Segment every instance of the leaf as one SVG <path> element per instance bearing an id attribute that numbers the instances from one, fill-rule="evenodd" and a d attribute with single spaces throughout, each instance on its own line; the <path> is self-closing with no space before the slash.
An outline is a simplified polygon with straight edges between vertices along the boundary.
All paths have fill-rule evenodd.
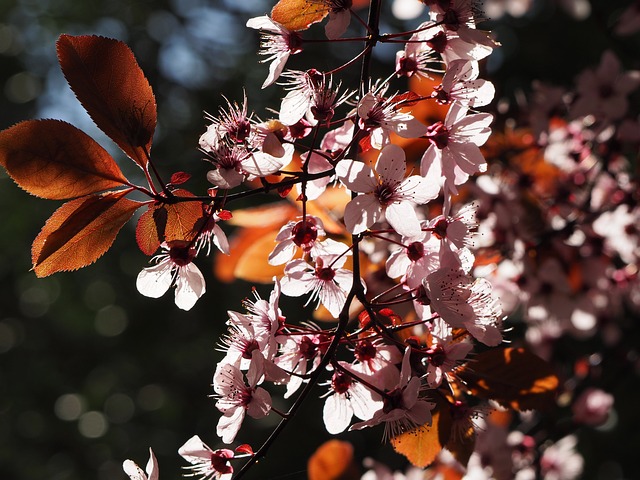
<path id="1" fill-rule="evenodd" d="M 276 245 L 275 238 L 277 234 L 277 230 L 262 232 L 262 235 L 250 236 L 254 239 L 250 240 L 235 265 L 234 274 L 235 278 L 251 282 L 267 284 L 272 282 L 273 276 L 282 276 L 284 269 L 284 265 L 274 266 L 268 264 L 268 257 L 270 253 Z M 294 258 L 299 258 L 301 254 L 296 254 Z M 244 232 L 251 232 L 249 229 Z"/>
<path id="2" fill-rule="evenodd" d="M 166 209 L 160 208 L 156 205 L 150 205 L 147 211 L 142 214 L 138 221 L 136 229 L 136 241 L 141 251 L 146 255 L 152 255 L 157 251 L 161 244 L 166 224 L 166 218 L 167 214 Z"/>
<path id="3" fill-rule="evenodd" d="M 443 399 L 439 397 L 436 400 L 436 407 L 432 412 L 432 420 L 431 425 L 424 425 L 391 438 L 392 445 L 395 451 L 403 455 L 415 466 L 419 468 L 423 468 L 431 464 L 436 458 L 439 453 L 447 444 L 451 434 L 452 420 L 448 403 Z"/>
<path id="4" fill-rule="evenodd" d="M 521 348 L 495 348 L 479 354 L 471 361 L 459 369 L 456 373 L 474 395 L 494 400 L 506 407 L 510 407 L 519 411 L 532 409 L 543 410 L 555 407 L 555 397 L 559 382 L 552 367 L 549 363 L 525 349 Z"/>
<path id="5" fill-rule="evenodd" d="M 271 18 L 275 21 L 291 31 L 307 30 L 311 24 L 319 22 L 330 12 L 331 8 L 329 3 L 323 0 L 280 0 L 273 8 L 271 12 Z"/>
<path id="6" fill-rule="evenodd" d="M 160 207 L 166 210 L 166 224 L 163 230 L 160 222 L 163 220 L 161 214 L 156 214 L 156 220 L 160 237 L 164 237 L 164 241 L 168 242 L 175 241 L 192 241 L 198 234 L 204 218 L 204 214 L 201 201 L 183 201 L 177 203 L 164 205 Z M 181 197 L 195 197 L 192 193 L 186 190 L 174 190 L 174 195 Z"/>
<path id="7" fill-rule="evenodd" d="M 57 200 L 75 198 L 122 186 L 129 183 L 111 156 L 89 136 L 69 123 L 58 120 L 31 120 L 22 122 L 0 132 L 0 163 L 16 183 L 27 192 L 38 197 Z"/>
<path id="8" fill-rule="evenodd" d="M 337 440 L 329 440 L 321 445 L 308 460 L 307 468 L 309 480 L 356 480 L 360 478 L 358 470 L 354 462 L 354 450 L 352 445 L 348 442 Z"/>
<path id="9" fill-rule="evenodd" d="M 110 248 L 118 232 L 138 208 L 144 204 L 123 198 L 131 189 L 117 191 L 72 200 L 64 204 L 49 218 L 41 231 L 34 241 L 32 248 L 33 269 L 38 277 L 44 277 L 60 271 L 76 270 L 94 262 Z"/>
<path id="10" fill-rule="evenodd" d="M 152 89 L 129 47 L 121 41 L 98 36 L 80 36 L 60 35 L 57 44 L 58 58 L 64 75 L 75 94 L 98 127 L 117 143 L 120 148 L 143 169 L 147 166 L 147 154 L 150 150 L 157 120 L 156 104 Z"/>

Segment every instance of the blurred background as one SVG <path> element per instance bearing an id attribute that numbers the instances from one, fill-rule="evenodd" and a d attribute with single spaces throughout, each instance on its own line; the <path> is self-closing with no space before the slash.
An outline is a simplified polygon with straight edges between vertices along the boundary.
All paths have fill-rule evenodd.
<path id="1" fill-rule="evenodd" d="M 159 459 L 162 479 L 179 478 L 184 463 L 177 455 L 177 449 L 194 433 L 215 448 L 218 413 L 209 394 L 212 374 L 221 354 L 214 349 L 230 309 L 239 310 L 250 283 L 218 284 L 206 259 L 199 263 L 207 280 L 208 292 L 188 314 L 175 308 L 171 294 L 155 301 L 137 294 L 134 277 L 149 261 L 135 246 L 133 221 L 123 229 L 111 250 L 95 264 L 81 270 L 38 280 L 30 270 L 30 244 L 58 204 L 27 196 L 0 171 L 0 478 L 11 480 L 124 480 L 121 463 L 129 457 L 144 467 L 151 446 Z M 101 35 L 118 38 L 130 45 L 154 90 L 160 114 L 152 155 L 167 174 L 181 169 L 194 174 L 193 184 L 202 191 L 207 187 L 197 141 L 205 128 L 203 111 L 215 113 L 223 96 L 239 102 L 246 88 L 251 108 L 265 118 L 267 105 L 277 109 L 280 87 L 259 91 L 268 69 L 256 57 L 258 35 L 244 26 L 248 18 L 267 13 L 274 2 L 263 0 L 0 0 L 0 130 L 30 118 L 57 118 L 73 123 L 97 140 L 120 161 L 124 156 L 93 124 L 67 86 L 56 61 L 55 42 L 60 33 Z M 492 108 L 515 109 L 535 79 L 568 87 L 583 68 L 597 65 L 604 49 L 614 48 L 627 68 L 640 68 L 640 43 L 637 35 L 621 38 L 610 35 L 614 24 L 629 3 L 617 0 L 495 0 L 484 7 L 491 19 L 486 25 L 503 45 L 486 62 L 484 76 L 495 83 L 498 93 Z M 318 404 L 306 406 L 250 478 L 304 479 L 306 459 L 327 435 L 322 427 Z M 380 446 L 380 431 L 343 435 L 355 445 L 358 455 L 374 455 L 397 466 L 402 460 L 387 446 Z M 617 458 L 611 432 L 591 432 L 587 436 L 588 465 L 597 466 Z M 245 425 L 238 439 L 258 446 L 275 422 L 274 414 L 267 420 Z M 421 20 L 394 18 L 389 1 L 383 32 L 417 25 Z M 381 77 L 389 74 L 396 48 L 380 48 L 376 58 Z M 586 468 L 585 478 L 633 478 L 632 471 L 620 468 L 608 473 Z M 322 49 L 323 63 L 336 66 L 346 54 L 338 48 Z M 293 57 L 291 66 L 308 69 L 313 55 Z M 122 160 L 124 173 L 135 177 L 137 169 Z"/>

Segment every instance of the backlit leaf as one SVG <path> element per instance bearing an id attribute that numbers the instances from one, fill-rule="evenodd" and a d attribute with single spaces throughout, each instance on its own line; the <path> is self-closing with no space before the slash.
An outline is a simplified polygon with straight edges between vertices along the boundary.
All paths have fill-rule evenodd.
<path id="1" fill-rule="evenodd" d="M 155 220 L 156 220 L 161 241 L 163 235 L 166 242 L 177 241 L 191 241 L 196 237 L 200 229 L 204 215 L 201 201 L 183 201 L 172 204 L 167 204 L 162 207 L 166 212 L 166 224 L 163 232 L 161 223 L 164 221 L 164 214 L 160 213 L 156 213 Z M 172 193 L 179 197 L 194 197 L 194 195 L 188 191 L 184 190 L 176 190 Z"/>
<path id="2" fill-rule="evenodd" d="M 558 379 L 552 367 L 549 363 L 523 348 L 495 348 L 479 354 L 471 361 L 457 371 L 458 376 L 462 379 L 471 393 L 484 398 L 492 399 L 506 407 L 510 407 L 520 411 L 532 409 L 542 410 L 554 407 L 556 392 L 559 384 Z"/>
<path id="3" fill-rule="evenodd" d="M 355 480 L 360 478 L 359 473 L 354 461 L 353 446 L 347 442 L 333 439 L 326 442 L 319 447 L 309 459 L 307 467 L 308 475 L 308 480 Z"/>
<path id="4" fill-rule="evenodd" d="M 269 232 L 264 232 L 259 236 L 255 236 L 246 247 L 235 265 L 234 274 L 235 278 L 258 283 L 271 283 L 273 276 L 282 276 L 284 269 L 284 265 L 272 266 L 267 263 L 268 255 L 276 245 L 275 238 L 277 234 L 278 230 L 272 230 Z M 299 253 L 296 257 L 300 257 Z"/>
<path id="5" fill-rule="evenodd" d="M 437 406 L 432 412 L 432 421 L 431 425 L 424 425 L 412 430 L 396 436 L 391 439 L 391 443 L 395 451 L 403 455 L 416 467 L 423 468 L 431 464 L 436 458 L 438 454 L 446 445 L 449 440 L 451 433 L 452 420 L 448 403 L 443 399 L 440 398 L 436 400 Z"/>
<path id="6" fill-rule="evenodd" d="M 141 251 L 147 255 L 152 255 L 157 251 L 161 244 L 166 224 L 167 211 L 163 208 L 160 208 L 156 205 L 151 205 L 146 212 L 141 215 L 138 221 L 136 229 L 136 237 L 137 243 Z"/>
<path id="7" fill-rule="evenodd" d="M 110 248 L 118 232 L 142 204 L 123 197 L 131 190 L 121 190 L 72 200 L 64 204 L 49 218 L 41 231 L 34 241 L 32 248 L 33 269 L 38 277 L 44 277 L 60 271 L 76 270 L 94 262 Z"/>
<path id="8" fill-rule="evenodd" d="M 147 154 L 150 150 L 157 120 L 155 97 L 149 83 L 128 46 L 119 40 L 96 36 L 80 36 L 60 35 L 57 44 L 58 57 L 64 75 L 72 89 L 97 126 L 116 142 L 123 151 L 139 165 L 145 169 L 147 163 Z"/>
<path id="9" fill-rule="evenodd" d="M 129 183 L 111 156 L 89 136 L 69 123 L 57 120 L 32 120 L 22 122 L 0 132 L 0 163 L 17 184 L 27 192 L 43 198 L 60 200 L 79 197 L 122 186 Z"/>
<path id="10" fill-rule="evenodd" d="M 291 31 L 296 31 L 308 29 L 311 24 L 319 22 L 329 13 L 330 9 L 328 2 L 321 0 L 280 0 L 274 7 L 271 12 L 271 18 Z"/>

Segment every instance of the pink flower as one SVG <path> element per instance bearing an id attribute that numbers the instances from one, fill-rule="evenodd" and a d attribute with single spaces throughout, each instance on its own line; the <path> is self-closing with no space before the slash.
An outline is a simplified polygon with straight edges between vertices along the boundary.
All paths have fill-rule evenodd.
<path id="1" fill-rule="evenodd" d="M 326 239 L 323 241 L 318 240 L 318 236 L 325 236 L 322 221 L 318 218 L 307 214 L 306 219 L 289 222 L 282 227 L 275 239 L 278 243 L 274 249 L 269 255 L 268 261 L 270 265 L 280 265 L 289 262 L 294 256 L 298 248 L 301 248 L 305 254 L 309 254 L 313 257 L 342 254 L 347 248 L 343 243 L 330 239 Z"/>
<path id="2" fill-rule="evenodd" d="M 439 186 L 437 182 L 427 182 L 419 176 L 412 176 L 405 178 L 406 167 L 405 154 L 401 147 L 391 144 L 382 149 L 374 170 L 364 163 L 351 160 L 343 160 L 336 165 L 336 175 L 343 184 L 352 191 L 362 193 L 350 201 L 345 208 L 344 220 L 347 228 L 353 234 L 361 233 L 381 219 L 383 214 L 391 225 L 399 234 L 410 237 L 417 236 L 421 233 L 421 225 L 414 208 L 414 204 L 423 204 L 437 197 Z"/>
<path id="3" fill-rule="evenodd" d="M 486 171 L 487 166 L 479 147 L 485 143 L 491 132 L 489 126 L 493 117 L 487 113 L 467 115 L 467 108 L 453 103 L 443 123 L 439 122 L 429 127 L 427 135 L 431 143 L 421 159 L 421 174 L 427 179 L 429 184 L 443 182 L 444 193 L 458 194 L 456 186 L 466 182 L 470 175 Z"/>
<path id="4" fill-rule="evenodd" d="M 323 419 L 328 432 L 332 434 L 342 433 L 350 424 L 353 415 L 362 420 L 369 420 L 382 406 L 381 396 L 353 378 L 348 372 L 337 370 L 332 377 L 331 383 L 332 393 L 326 398 L 323 410 Z M 346 370 L 349 366 L 343 362 L 339 362 Z"/>
<path id="5" fill-rule="evenodd" d="M 123 463 L 123 471 L 129 476 L 130 480 L 159 480 L 159 472 L 156 458 L 151 448 L 149 450 L 150 457 L 146 467 L 146 475 L 138 465 L 131 460 L 125 460 Z"/>
<path id="6" fill-rule="evenodd" d="M 312 302 L 317 299 L 333 316 L 337 318 L 346 301 L 346 295 L 350 291 L 353 280 L 353 272 L 342 268 L 346 260 L 346 255 L 339 257 L 333 255 L 316 257 L 315 268 L 302 259 L 293 260 L 285 268 L 285 276 L 281 281 L 282 293 L 289 296 L 300 296 L 311 293 L 308 303 Z"/>
<path id="7" fill-rule="evenodd" d="M 540 459 L 541 474 L 545 480 L 574 480 L 580 477 L 583 471 L 584 460 L 582 456 L 576 451 L 577 439 L 574 435 L 568 435 L 545 449 Z"/>
<path id="8" fill-rule="evenodd" d="M 243 374 L 236 366 L 229 364 L 218 364 L 213 381 L 214 391 L 218 398 L 216 406 L 223 414 L 217 425 L 217 433 L 224 443 L 232 443 L 237 435 L 246 414 L 254 418 L 260 418 L 266 416 L 271 408 L 271 398 L 269 393 L 261 387 L 256 387 L 264 375 L 263 357 L 255 351 L 252 356 L 251 365 L 247 373 L 248 386 L 245 384 Z"/>
<path id="9" fill-rule="evenodd" d="M 175 284 L 175 302 L 178 307 L 184 310 L 190 310 L 205 292 L 205 280 L 199 269 L 192 262 L 196 254 L 196 248 L 185 242 L 172 242 L 171 246 L 163 245 L 165 252 L 154 257 L 152 261 L 156 262 L 155 266 L 144 268 L 139 274 L 136 281 L 136 286 L 139 292 L 147 297 L 158 298 L 168 291 L 171 286 Z"/>
<path id="10" fill-rule="evenodd" d="M 192 465 L 188 468 L 193 472 L 188 475 L 198 477 L 202 480 L 229 480 L 232 478 L 233 468 L 228 461 L 234 457 L 234 451 L 227 449 L 219 449 L 213 450 L 202 441 L 199 436 L 195 435 L 186 442 L 177 452 Z"/>
<path id="11" fill-rule="evenodd" d="M 435 88 L 431 96 L 440 104 L 446 105 L 455 102 L 467 107 L 477 107 L 484 106 L 490 103 L 494 96 L 495 92 L 495 88 L 491 82 L 481 79 L 477 79 L 479 71 L 477 62 L 461 59 L 451 61 L 447 68 L 441 84 Z"/>
<path id="12" fill-rule="evenodd" d="M 588 388 L 583 391 L 573 404 L 572 408 L 575 422 L 593 426 L 603 425 L 607 420 L 611 412 L 614 401 L 614 397 L 600 389 L 594 388 Z"/>
<path id="13" fill-rule="evenodd" d="M 421 383 L 419 378 L 411 375 L 410 357 L 411 353 L 411 347 L 407 347 L 403 358 L 401 372 L 396 371 L 397 385 L 385 391 L 382 408 L 377 411 L 370 420 L 354 424 L 349 430 L 358 430 L 385 422 L 385 428 L 383 436 L 384 440 L 422 425 L 431 424 L 431 411 L 436 405 L 419 397 Z"/>
<path id="14" fill-rule="evenodd" d="M 426 133 L 427 127 L 417 120 L 409 113 L 401 112 L 402 100 L 398 100 L 394 97 L 384 98 L 386 87 L 381 91 L 369 92 L 360 100 L 357 110 L 361 129 L 370 133 L 370 142 L 372 147 L 379 150 L 389 143 L 389 134 L 393 132 L 404 138 L 418 138 Z"/>
<path id="15" fill-rule="evenodd" d="M 297 32 L 292 32 L 287 29 L 267 16 L 260 16 L 248 20 L 246 26 L 260 31 L 262 35 L 261 48 L 260 53 L 268 57 L 262 62 L 271 62 L 269 69 L 269 74 L 262 86 L 263 89 L 273 84 L 281 74 L 290 55 L 298 53 L 302 50 L 302 40 L 300 36 Z"/>
<path id="16" fill-rule="evenodd" d="M 350 22 L 351 14 L 350 9 L 352 5 L 352 0 L 325 0 L 331 8 L 329 12 L 329 20 L 325 26 L 325 33 L 328 39 L 336 39 L 342 36 L 346 30 Z"/>
<path id="17" fill-rule="evenodd" d="M 321 334 L 317 326 L 310 324 L 308 329 L 312 331 L 318 331 L 317 335 L 316 333 L 303 334 L 299 332 L 289 336 L 287 331 L 276 339 L 282 344 L 281 355 L 275 359 L 277 366 L 287 372 L 292 372 L 291 376 L 286 382 L 287 386 L 284 398 L 288 398 L 306 381 L 302 376 L 306 374 L 308 370 L 308 364 L 311 360 L 313 368 L 317 367 L 321 360 L 322 355 L 328 346 L 328 339 L 325 335 Z"/>

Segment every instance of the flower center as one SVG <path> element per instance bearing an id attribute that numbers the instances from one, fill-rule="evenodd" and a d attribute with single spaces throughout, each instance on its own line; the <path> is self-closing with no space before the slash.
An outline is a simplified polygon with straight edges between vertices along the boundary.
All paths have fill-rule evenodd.
<path id="1" fill-rule="evenodd" d="M 392 186 L 387 183 L 379 183 L 375 190 L 374 194 L 380 203 L 384 206 L 386 206 L 393 202 L 395 190 Z"/>
<path id="2" fill-rule="evenodd" d="M 426 135 L 430 142 L 440 149 L 444 149 L 448 145 L 449 139 L 449 132 L 442 122 L 438 122 L 428 127 Z"/>
<path id="3" fill-rule="evenodd" d="M 335 372 L 332 378 L 331 385 L 333 389 L 336 393 L 342 394 L 347 392 L 349 387 L 352 383 L 352 379 L 346 374 L 342 372 Z"/>
<path id="4" fill-rule="evenodd" d="M 330 267 L 323 267 L 321 268 L 317 268 L 315 272 L 316 277 L 323 281 L 332 281 L 335 276 L 335 271 Z"/>
<path id="5" fill-rule="evenodd" d="M 440 32 L 435 35 L 432 39 L 427 41 L 427 43 L 432 49 L 438 53 L 443 53 L 446 47 L 448 41 L 445 32 Z"/>
<path id="6" fill-rule="evenodd" d="M 410 244 L 407 248 L 407 254 L 410 260 L 414 262 L 420 259 L 424 256 L 424 246 L 422 242 L 417 241 Z"/>
<path id="7" fill-rule="evenodd" d="M 196 255 L 195 249 L 191 246 L 187 244 L 188 245 L 177 245 L 171 246 L 169 252 L 169 256 L 171 260 L 175 265 L 180 266 L 185 266 L 192 262 Z"/>
<path id="8" fill-rule="evenodd" d="M 310 248 L 313 243 L 317 238 L 317 228 L 314 221 L 309 220 L 302 220 L 293 227 L 292 233 L 293 237 L 293 241 L 296 245 L 305 249 Z"/>
<path id="9" fill-rule="evenodd" d="M 371 360 L 375 357 L 377 351 L 375 346 L 368 340 L 362 340 L 356 345 L 354 353 L 357 360 L 361 362 L 365 362 Z"/>

